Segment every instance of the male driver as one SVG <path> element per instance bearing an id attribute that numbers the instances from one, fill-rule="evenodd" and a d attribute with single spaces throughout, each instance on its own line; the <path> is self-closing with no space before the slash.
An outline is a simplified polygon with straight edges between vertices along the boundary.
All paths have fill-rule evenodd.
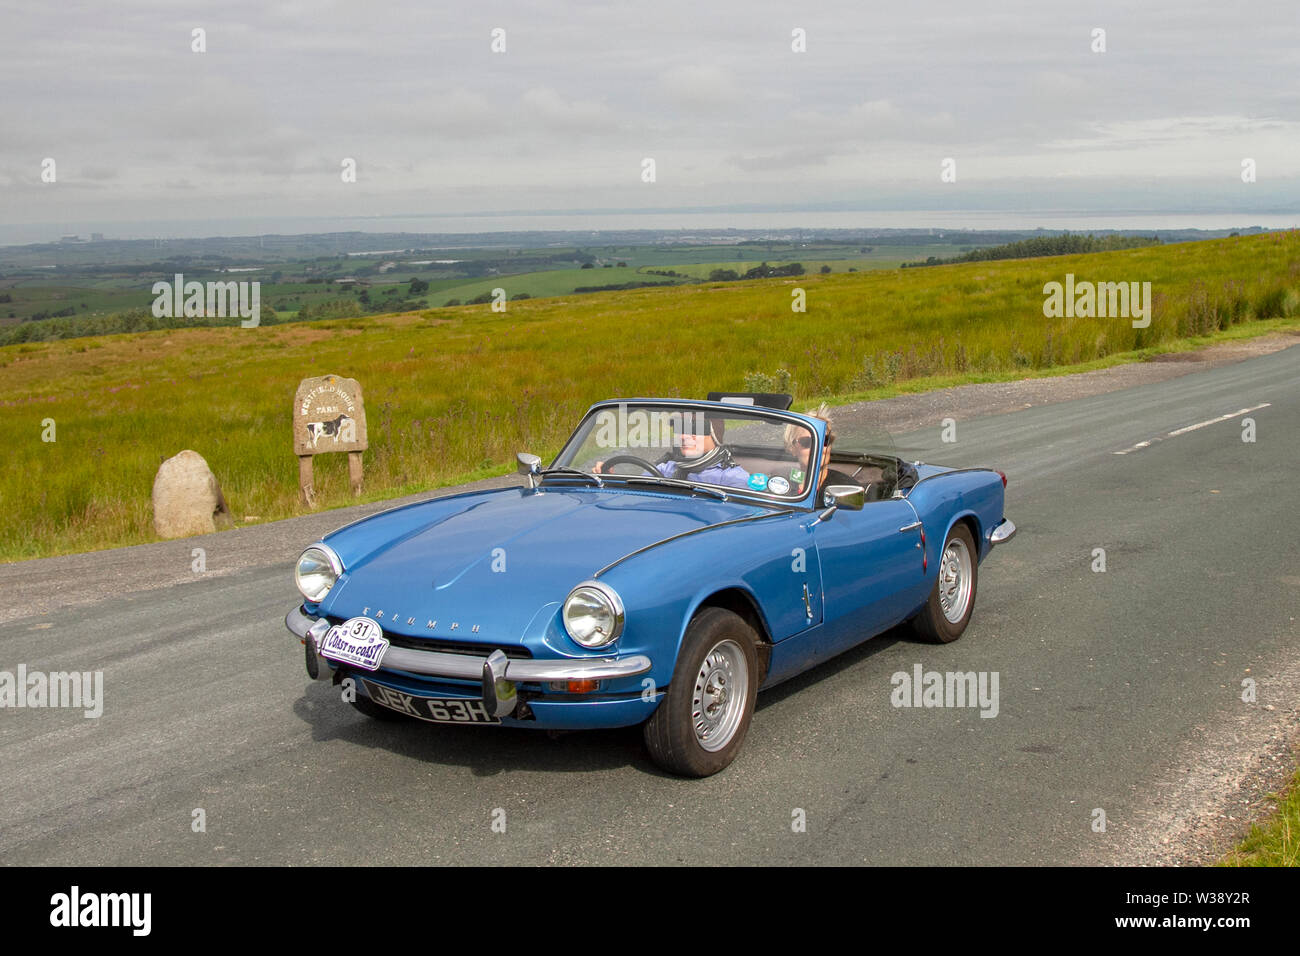
<path id="1" fill-rule="evenodd" d="M 655 466 L 666 477 L 677 477 L 702 483 L 749 488 L 749 472 L 733 462 L 730 451 L 722 442 L 725 426 L 722 418 L 706 418 L 701 428 L 699 415 L 688 414 L 682 416 L 682 428 L 676 437 L 680 450 L 680 458 L 671 457 Z"/>
<path id="2" fill-rule="evenodd" d="M 681 414 L 681 425 L 674 437 L 675 453 L 667 456 L 655 466 L 663 477 L 678 478 L 701 483 L 749 489 L 749 472 L 734 463 L 730 451 L 722 442 L 725 426 L 722 418 L 707 418 L 691 413 Z M 604 472 L 604 461 L 597 461 L 594 468 L 595 472 Z"/>

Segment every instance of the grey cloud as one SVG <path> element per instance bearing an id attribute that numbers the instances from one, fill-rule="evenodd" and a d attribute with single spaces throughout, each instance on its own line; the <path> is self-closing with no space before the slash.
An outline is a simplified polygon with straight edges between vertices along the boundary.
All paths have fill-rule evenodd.
<path id="1" fill-rule="evenodd" d="M 1163 181 L 1214 174 L 1219 155 L 1255 155 L 1273 177 L 1300 176 L 1300 94 L 1291 78 L 1300 74 L 1299 32 L 1290 0 L 1260 0 L 1243 9 L 1208 4 L 1100 2 L 1084 8 L 1010 0 L 991 6 L 951 0 L 892 7 L 831 0 L 806 8 L 775 0 L 661 1 L 649 6 L 577 4 L 560 0 L 486 0 L 478 4 L 307 2 L 120 0 L 112 4 L 71 0 L 58 6 L 14 5 L 0 35 L 0 198 L 6 219 L 65 219 L 90 202 L 123 210 L 153 198 L 160 182 L 184 193 L 190 214 L 224 217 L 233 206 L 269 213 L 391 211 L 423 202 L 430 210 L 675 205 L 722 195 L 738 202 L 757 180 L 771 203 L 830 203 L 855 191 L 930 202 L 931 170 L 940 155 L 959 156 L 965 196 L 1014 202 L 1015 185 L 1031 176 L 1100 190 L 1146 177 Z M 62 190 L 27 190 L 46 155 L 58 158 Z M 639 187 L 635 164 L 646 154 L 659 159 L 661 178 L 652 191 Z M 352 191 L 339 188 L 338 161 L 355 156 L 363 177 Z M 1109 31 L 1106 55 L 1088 52 L 1089 30 L 1099 24 Z M 508 53 L 491 54 L 488 30 L 507 29 Z M 189 31 L 207 29 L 208 53 L 189 52 Z M 790 51 L 790 29 L 808 31 L 808 53 Z"/>

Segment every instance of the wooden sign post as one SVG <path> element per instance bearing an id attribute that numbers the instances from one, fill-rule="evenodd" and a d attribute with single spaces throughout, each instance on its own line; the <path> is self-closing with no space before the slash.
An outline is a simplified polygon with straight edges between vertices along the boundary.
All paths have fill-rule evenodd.
<path id="1" fill-rule="evenodd" d="M 357 380 L 331 375 L 303 379 L 295 393 L 293 415 L 294 450 L 299 460 L 300 499 L 310 508 L 315 504 L 313 485 L 313 455 L 346 450 L 349 460 L 349 476 L 352 495 L 359 495 L 362 484 L 362 452 L 368 448 L 365 416 L 361 388 Z"/>

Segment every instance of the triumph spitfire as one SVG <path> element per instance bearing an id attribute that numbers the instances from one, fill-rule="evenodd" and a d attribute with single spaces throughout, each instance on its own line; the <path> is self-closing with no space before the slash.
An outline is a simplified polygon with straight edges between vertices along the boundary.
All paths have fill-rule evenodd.
<path id="1" fill-rule="evenodd" d="M 671 773 L 700 777 L 719 772 L 736 758 L 751 722 L 757 694 L 905 621 L 932 642 L 953 642 L 965 631 L 975 605 L 979 565 L 995 545 L 1011 539 L 1016 527 L 1003 516 L 1005 476 L 989 468 L 953 469 L 901 460 L 885 437 L 838 435 L 824 418 L 789 411 L 790 396 L 712 393 L 708 401 L 636 398 L 593 405 L 550 466 L 523 452 L 517 456 L 520 485 L 435 498 L 372 515 L 335 531 L 303 551 L 294 574 L 304 602 L 287 615 L 286 627 L 303 643 L 307 673 L 314 679 L 348 682 L 351 705 L 372 719 L 571 730 L 641 725 L 651 759 Z"/>

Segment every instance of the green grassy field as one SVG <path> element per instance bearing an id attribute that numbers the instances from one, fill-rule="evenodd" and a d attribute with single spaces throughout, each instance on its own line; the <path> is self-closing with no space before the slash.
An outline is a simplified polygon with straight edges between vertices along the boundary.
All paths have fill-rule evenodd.
<path id="1" fill-rule="evenodd" d="M 142 290 L 116 281 L 95 281 L 83 280 L 80 284 L 58 285 L 44 284 L 50 280 L 27 279 L 0 281 L 0 324 L 17 323 L 36 314 L 52 314 L 72 307 L 75 315 L 105 314 L 137 307 L 153 299 L 142 299 Z"/>
<path id="2" fill-rule="evenodd" d="M 508 298 L 524 293 L 533 298 L 568 295 L 576 288 L 643 281 L 670 284 L 677 281 L 669 277 L 638 273 L 630 267 L 599 268 L 583 268 L 540 271 L 516 275 L 503 275 L 459 282 L 441 289 L 434 295 L 429 296 L 431 306 L 438 306 L 455 297 L 463 302 L 499 287 L 504 289 Z"/>
<path id="3" fill-rule="evenodd" d="M 289 406 L 299 379 L 331 372 L 359 379 L 365 391 L 370 443 L 365 459 L 366 495 L 375 498 L 412 492 L 501 467 L 520 449 L 552 455 L 591 401 L 619 395 L 701 396 L 713 388 L 741 388 L 756 375 L 788 369 L 800 400 L 849 393 L 879 395 L 920 382 L 974 381 L 1034 374 L 1244 326 L 1260 318 L 1293 314 L 1300 308 L 1300 233 L 1290 232 L 1078 256 L 636 290 L 512 302 L 504 315 L 481 306 L 253 329 L 205 328 L 0 347 L 0 411 L 7 442 L 0 482 L 0 561 L 153 540 L 149 492 L 160 461 L 188 447 L 204 455 L 219 478 L 236 518 L 272 519 L 297 514 L 297 462 L 292 453 Z M 1048 319 L 1043 316 L 1043 284 L 1069 273 L 1084 281 L 1151 281 L 1155 304 L 1150 328 L 1136 329 L 1124 318 Z M 317 489 L 322 508 L 349 503 L 344 455 L 317 459 Z M 630 268 L 579 270 L 595 282 L 631 278 Z M 806 289 L 807 313 L 791 312 L 791 292 Z M 47 418 L 55 422 L 56 442 L 41 441 Z"/>
<path id="4" fill-rule="evenodd" d="M 791 256 L 792 250 L 786 250 L 783 257 L 753 258 L 753 249 L 738 250 L 737 258 L 731 260 L 721 259 L 715 261 L 670 266 L 674 271 L 705 280 L 714 269 L 730 269 L 742 273 L 765 262 L 774 266 L 798 262 L 804 266 L 806 273 L 818 273 L 824 265 L 834 272 L 863 271 L 875 269 L 894 269 L 904 262 L 922 261 L 929 256 L 952 256 L 958 253 L 952 245 L 937 245 L 887 246 L 874 248 L 870 254 L 857 254 L 855 250 L 844 250 L 842 255 L 826 257 L 823 250 L 796 252 Z"/>
<path id="5" fill-rule="evenodd" d="M 463 303 L 501 286 L 509 296 L 543 297 L 571 294 L 576 288 L 640 281 L 671 283 L 689 280 L 654 275 L 646 270 L 666 270 L 704 280 L 714 268 L 749 269 L 763 261 L 774 263 L 803 262 L 810 273 L 826 265 L 834 271 L 890 268 L 931 255 L 945 257 L 975 246 L 948 243 L 910 244 L 884 242 L 874 245 L 774 240 L 733 245 L 721 244 L 664 243 L 560 248 L 474 249 L 454 254 L 413 251 L 402 254 L 379 253 L 286 261 L 273 259 L 254 271 L 223 273 L 211 262 L 192 262 L 166 269 L 104 274 L 87 265 L 84 275 L 71 265 L 57 271 L 27 267 L 0 279 L 0 328 L 72 309 L 73 316 L 92 317 L 151 307 L 153 282 L 161 278 L 170 281 L 175 270 L 196 281 L 254 280 L 261 283 L 261 303 L 274 309 L 281 321 L 295 320 L 304 307 L 315 307 L 327 301 L 354 298 L 366 287 L 374 304 L 392 290 L 400 290 L 399 297 L 435 309 L 454 299 Z M 412 276 L 429 283 L 429 291 L 411 297 L 406 289 Z M 16 268 L 25 257 L 0 250 L 0 267 Z M 355 290 L 341 288 L 334 279 L 357 276 L 365 284 Z M 429 263 L 427 257 L 446 255 L 458 261 L 448 264 Z M 377 271 L 383 262 L 396 262 L 395 268 L 382 274 Z M 594 269 L 579 268 L 586 259 L 594 260 Z M 497 271 L 480 275 L 485 263 Z M 319 281 L 301 281 L 309 274 Z M 370 312 L 363 302 L 358 311 Z"/>

